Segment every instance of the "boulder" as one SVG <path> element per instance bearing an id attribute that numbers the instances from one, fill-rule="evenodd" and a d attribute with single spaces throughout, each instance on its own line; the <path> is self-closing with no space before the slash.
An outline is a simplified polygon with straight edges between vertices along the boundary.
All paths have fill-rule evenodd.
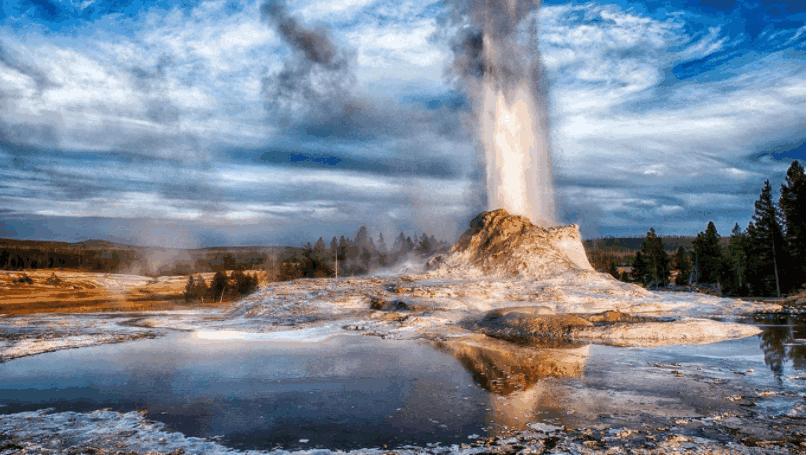
<path id="1" fill-rule="evenodd" d="M 579 316 L 570 314 L 548 314 L 529 307 L 519 309 L 495 310 L 487 313 L 476 325 L 476 330 L 491 337 L 523 344 L 557 344 L 573 341 L 577 328 L 590 327 L 594 324 Z"/>

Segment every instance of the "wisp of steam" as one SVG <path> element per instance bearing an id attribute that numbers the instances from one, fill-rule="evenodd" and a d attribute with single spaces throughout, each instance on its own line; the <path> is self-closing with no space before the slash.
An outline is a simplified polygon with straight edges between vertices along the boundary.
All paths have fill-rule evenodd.
<path id="1" fill-rule="evenodd" d="M 536 14 L 540 5 L 538 0 L 455 0 L 452 4 L 452 18 L 460 30 L 453 44 L 454 56 L 453 69 L 472 103 L 480 143 L 485 154 L 488 205 L 490 209 L 503 208 L 512 213 L 526 216 L 538 225 L 555 225 L 555 201 L 553 187 L 545 101 L 541 89 L 541 64 L 537 46 Z"/>

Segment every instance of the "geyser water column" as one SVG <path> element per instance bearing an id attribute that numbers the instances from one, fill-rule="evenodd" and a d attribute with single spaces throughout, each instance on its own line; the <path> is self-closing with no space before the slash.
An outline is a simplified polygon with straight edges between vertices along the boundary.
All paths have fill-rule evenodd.
<path id="1" fill-rule="evenodd" d="M 505 208 L 510 213 L 526 216 L 537 225 L 555 225 L 555 201 L 547 126 L 546 106 L 540 90 L 541 72 L 535 17 L 540 3 L 535 0 L 457 0 L 452 5 L 459 32 L 453 47 L 455 54 L 453 69 L 459 74 L 465 90 L 472 102 L 478 136 L 485 155 L 487 202 L 489 209 Z"/>
<path id="2" fill-rule="evenodd" d="M 550 157 L 545 134 L 536 118 L 539 107 L 533 91 L 527 84 L 514 88 L 509 95 L 498 89 L 493 81 L 483 84 L 482 105 L 478 120 L 480 139 L 485 151 L 488 205 L 490 209 L 504 208 L 511 213 L 526 216 L 537 225 L 555 225 L 555 209 Z"/>

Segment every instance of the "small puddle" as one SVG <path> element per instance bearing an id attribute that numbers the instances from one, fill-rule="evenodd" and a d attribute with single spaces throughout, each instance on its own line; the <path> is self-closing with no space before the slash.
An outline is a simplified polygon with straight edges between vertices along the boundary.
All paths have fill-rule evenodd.
<path id="1" fill-rule="evenodd" d="M 231 447 L 255 449 L 323 447 L 341 449 L 462 442 L 515 429 L 536 421 L 577 427 L 648 423 L 670 417 L 708 415 L 749 405 L 748 395 L 764 391 L 767 398 L 756 401 L 757 410 L 783 414 L 804 396 L 805 378 L 804 319 L 757 321 L 765 329 L 761 336 L 707 345 L 646 348 L 623 348 L 593 345 L 544 348 L 524 347 L 482 337 L 445 342 L 439 346 L 419 341 L 397 341 L 357 335 L 330 335 L 329 330 L 309 329 L 316 342 L 304 342 L 290 334 L 252 337 L 240 332 L 174 333 L 162 338 L 54 352 L 0 364 L 0 414 L 48 408 L 60 411 L 89 411 L 105 407 L 124 412 L 143 408 L 149 417 L 187 435 L 214 438 Z"/>

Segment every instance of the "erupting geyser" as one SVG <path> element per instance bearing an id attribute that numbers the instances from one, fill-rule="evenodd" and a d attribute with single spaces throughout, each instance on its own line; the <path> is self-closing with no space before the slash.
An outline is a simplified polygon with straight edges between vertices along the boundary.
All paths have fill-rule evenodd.
<path id="1" fill-rule="evenodd" d="M 490 209 L 504 208 L 511 213 L 528 217 L 534 224 L 547 226 L 555 224 L 555 206 L 547 130 L 546 110 L 540 87 L 541 68 L 537 46 L 536 15 L 539 5 L 538 0 L 458 0 L 453 3 L 454 17 L 461 29 L 453 47 L 455 54 L 453 66 L 472 102 L 479 139 L 485 154 L 488 205 Z"/>

